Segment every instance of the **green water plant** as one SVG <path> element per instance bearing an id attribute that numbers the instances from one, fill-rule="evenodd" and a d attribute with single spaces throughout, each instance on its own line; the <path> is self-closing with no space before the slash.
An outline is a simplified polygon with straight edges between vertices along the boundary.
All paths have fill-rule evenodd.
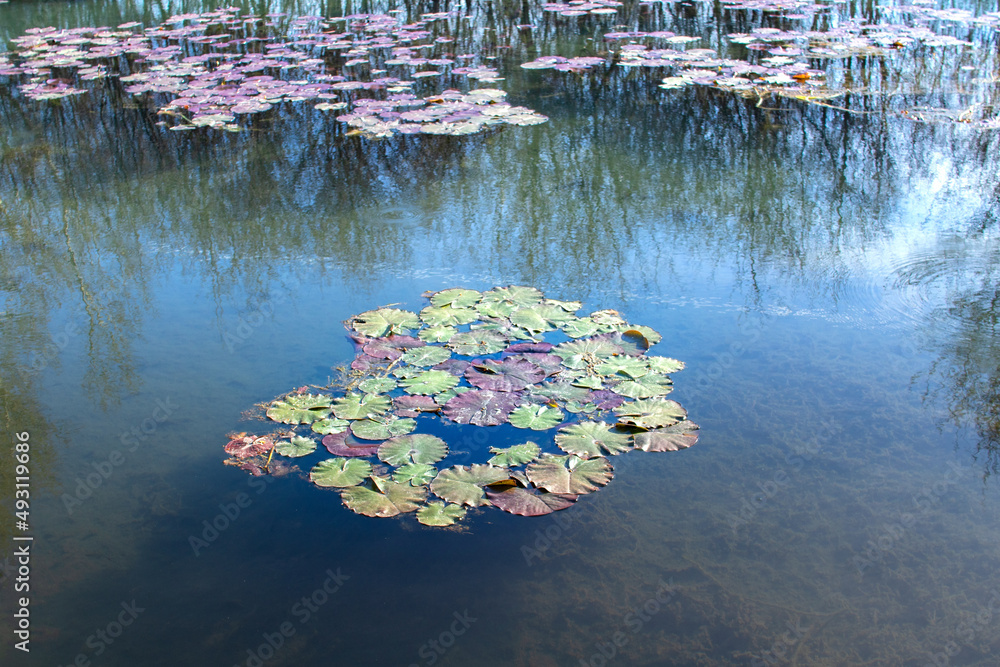
<path id="1" fill-rule="evenodd" d="M 635 450 L 650 452 L 678 451 L 697 443 L 699 430 L 679 403 L 665 397 L 675 388 L 669 375 L 685 368 L 681 361 L 648 353 L 662 336 L 650 327 L 630 323 L 617 311 L 606 309 L 580 315 L 581 302 L 550 299 L 533 287 L 510 286 L 481 291 L 458 287 L 424 295 L 430 304 L 414 310 L 391 306 L 366 311 L 345 321 L 346 333 L 356 346 L 356 355 L 335 380 L 313 392 L 306 386 L 263 405 L 267 419 L 292 427 L 280 436 L 234 435 L 226 446 L 232 462 L 252 474 L 268 474 L 272 457 L 306 458 L 316 451 L 316 440 L 295 430 L 322 435 L 322 445 L 334 457 L 316 462 L 308 477 L 317 486 L 336 489 L 349 510 L 368 516 L 386 517 L 415 512 L 418 522 L 430 526 L 450 526 L 467 515 L 467 508 L 494 507 L 515 515 L 538 516 L 571 507 L 580 497 L 598 491 L 614 479 L 611 457 Z M 452 448 L 443 436 L 457 429 L 494 429 L 507 436 L 530 430 L 534 439 L 509 446 L 489 446 L 489 456 L 478 462 L 461 460 L 472 452 Z M 421 426 L 439 429 L 438 434 L 421 431 Z"/>

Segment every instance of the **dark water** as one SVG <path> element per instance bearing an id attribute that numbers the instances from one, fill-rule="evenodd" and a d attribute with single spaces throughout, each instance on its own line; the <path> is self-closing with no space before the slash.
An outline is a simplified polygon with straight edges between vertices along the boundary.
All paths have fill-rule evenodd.
<path id="1" fill-rule="evenodd" d="M 0 324 L 4 439 L 28 431 L 31 445 L 31 653 L 14 650 L 15 517 L 2 514 L 4 665 L 534 665 L 995 665 L 1000 659 L 1000 519 L 995 476 L 1000 425 L 997 135 L 954 123 L 915 123 L 865 98 L 839 102 L 861 113 L 784 101 L 770 106 L 705 87 L 664 93 L 642 76 L 542 76 L 520 70 L 514 57 L 499 61 L 511 99 L 551 117 L 547 124 L 470 137 L 402 137 L 381 141 L 350 137 L 329 117 L 289 103 L 260 131 L 225 135 L 164 133 L 146 115 L 105 97 L 45 106 L 0 89 Z M 699 445 L 683 452 L 617 456 L 613 483 L 563 513 L 531 520 L 494 511 L 471 512 L 462 531 L 429 530 L 412 521 L 362 518 L 299 475 L 260 479 L 223 465 L 222 445 L 252 405 L 304 384 L 321 384 L 354 353 L 340 323 L 351 315 L 389 302 L 419 308 L 424 290 L 530 284 L 555 298 L 584 300 L 586 311 L 610 307 L 663 333 L 653 352 L 685 360 L 673 395 L 703 428 Z M 0 4 L 0 34 L 9 40 L 31 26 L 150 21 L 203 5 Z M 704 6 L 663 5 L 664 23 L 713 32 Z M 506 434 L 455 434 L 474 462 Z M 0 466 L 1 495 L 13 509 L 13 463 Z M 289 5 L 292 13 L 367 12 L 367 8 Z M 580 34 L 550 26 L 541 35 L 567 48 Z M 516 40 L 517 55 L 554 52 Z M 501 20 L 499 34 L 522 39 Z"/>

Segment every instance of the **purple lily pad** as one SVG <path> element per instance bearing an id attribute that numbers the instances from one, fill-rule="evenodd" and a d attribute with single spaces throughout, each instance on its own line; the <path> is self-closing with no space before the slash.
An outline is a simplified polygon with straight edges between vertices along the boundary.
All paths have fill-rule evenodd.
<path id="1" fill-rule="evenodd" d="M 547 342 L 520 342 L 510 345 L 504 352 L 505 355 L 509 355 L 521 353 L 546 353 L 551 351 L 554 345 Z"/>
<path id="2" fill-rule="evenodd" d="M 459 359 L 452 358 L 431 367 L 434 370 L 444 370 L 458 377 L 462 377 L 470 366 L 470 362 Z"/>
<path id="3" fill-rule="evenodd" d="M 612 410 L 623 405 L 626 401 L 625 397 L 608 390 L 599 390 L 591 392 L 588 401 L 594 403 L 599 410 Z"/>
<path id="4" fill-rule="evenodd" d="M 486 495 L 492 504 L 504 511 L 514 514 L 525 516 L 542 516 L 571 506 L 577 499 L 578 495 L 537 492 L 533 492 L 517 486 L 510 486 L 502 489 L 486 487 Z"/>
<path id="5" fill-rule="evenodd" d="M 375 455 L 381 443 L 362 443 L 351 437 L 349 432 L 345 431 L 341 433 L 327 435 L 323 438 L 322 443 L 328 451 L 336 456 L 349 457 L 366 457 Z"/>
<path id="6" fill-rule="evenodd" d="M 268 436 L 258 436 L 250 434 L 241 433 L 233 435 L 231 439 L 224 447 L 224 451 L 234 457 L 240 459 L 244 459 L 268 452 L 274 445 L 273 440 Z"/>
<path id="7" fill-rule="evenodd" d="M 521 402 L 521 392 L 512 392 L 485 390 L 470 390 L 451 398 L 444 406 L 445 416 L 454 421 L 461 424 L 471 424 L 479 426 L 492 426 L 505 423 L 508 419 L 509 415 Z"/>
<path id="8" fill-rule="evenodd" d="M 396 415 L 402 417 L 417 417 L 422 412 L 437 412 L 442 408 L 431 396 L 419 395 L 406 395 L 393 398 L 393 403 Z"/>
<path id="9" fill-rule="evenodd" d="M 474 363 L 465 371 L 465 376 L 469 383 L 478 388 L 505 392 L 518 391 L 543 380 L 547 375 L 545 370 L 525 359 L 508 359 L 500 361 L 487 359 L 479 363 Z"/>

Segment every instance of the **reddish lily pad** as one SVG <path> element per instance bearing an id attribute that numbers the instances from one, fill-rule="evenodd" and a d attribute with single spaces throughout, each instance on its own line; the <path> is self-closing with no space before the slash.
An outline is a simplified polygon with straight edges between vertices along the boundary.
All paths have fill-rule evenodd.
<path id="1" fill-rule="evenodd" d="M 500 392 L 488 390 L 471 390 L 458 395 L 448 401 L 444 406 L 444 414 L 450 419 L 461 424 L 470 424 L 478 426 L 495 426 L 506 422 L 510 413 L 519 405 L 521 396 L 519 392 Z"/>

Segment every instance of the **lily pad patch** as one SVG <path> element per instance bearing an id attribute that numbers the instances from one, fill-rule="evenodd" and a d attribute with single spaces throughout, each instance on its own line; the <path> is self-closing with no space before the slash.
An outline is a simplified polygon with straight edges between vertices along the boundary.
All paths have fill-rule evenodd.
<path id="1" fill-rule="evenodd" d="M 356 347 L 356 359 L 339 368 L 340 376 L 314 394 L 301 389 L 268 403 L 267 419 L 286 425 L 283 433 L 270 436 L 235 434 L 224 447 L 232 464 L 252 474 L 278 474 L 282 457 L 300 458 L 312 465 L 309 476 L 314 485 L 339 489 L 345 507 L 364 516 L 387 517 L 416 512 L 419 524 L 445 527 L 468 516 L 467 508 L 496 508 L 520 516 L 539 516 L 571 507 L 581 496 L 599 491 L 615 477 L 609 457 L 632 451 L 663 452 L 682 450 L 698 442 L 698 429 L 680 404 L 663 396 L 674 388 L 669 373 L 683 369 L 682 361 L 649 353 L 661 336 L 652 328 L 631 323 L 614 309 L 585 313 L 580 302 L 548 299 L 535 287 L 509 286 L 483 291 L 455 288 L 425 294 L 431 303 L 409 308 L 390 306 L 364 312 L 345 321 L 348 336 Z M 478 462 L 468 462 L 470 429 L 488 429 L 489 454 Z M 532 439 L 514 445 L 507 439 L 530 430 Z M 317 434 L 331 459 L 317 453 Z"/>

